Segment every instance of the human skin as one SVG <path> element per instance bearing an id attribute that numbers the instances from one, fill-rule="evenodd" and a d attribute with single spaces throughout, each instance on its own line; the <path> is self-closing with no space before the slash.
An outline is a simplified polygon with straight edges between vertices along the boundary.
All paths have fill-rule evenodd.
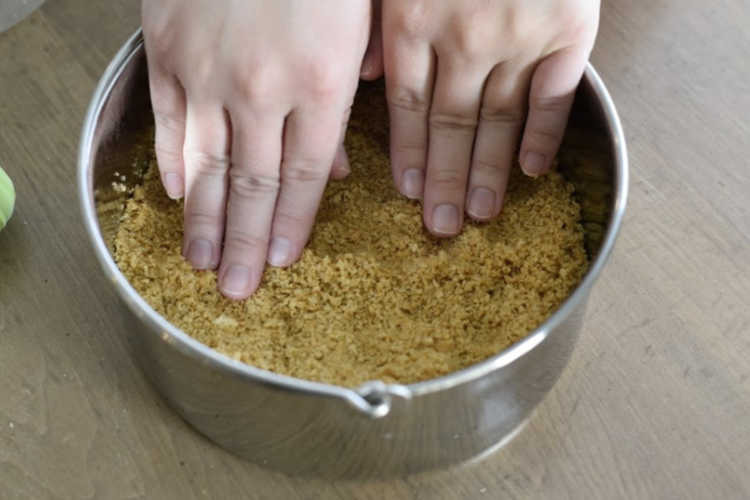
<path id="1" fill-rule="evenodd" d="M 436 237 L 451 237 L 460 233 L 465 215 L 482 222 L 498 216 L 516 153 L 526 174 L 536 176 L 548 172 L 559 147 L 576 90 L 596 37 L 600 0 L 374 0 L 328 0 L 312 2 L 305 0 L 143 0 L 143 23 L 156 128 L 156 150 L 163 185 L 172 198 L 185 196 L 184 255 L 196 269 L 218 269 L 220 291 L 229 298 L 244 299 L 258 287 L 266 263 L 286 267 L 298 259 L 308 238 L 328 176 L 339 178 L 348 174 L 348 164 L 341 143 L 358 78 L 373 79 L 385 75 L 391 130 L 391 161 L 395 186 L 407 197 L 422 200 L 425 226 Z"/>
<path id="2" fill-rule="evenodd" d="M 593 46 L 598 28 L 599 0 L 469 0 L 453 1 L 429 0 L 382 0 L 382 33 L 375 32 L 366 56 L 362 76 L 371 80 L 385 73 L 391 125 L 391 159 L 394 182 L 403 195 L 423 201 L 425 227 L 436 236 L 449 237 L 460 233 L 465 213 L 482 222 L 497 216 L 501 211 L 505 189 L 517 153 L 524 173 L 535 177 L 549 171 L 562 139 L 576 89 Z"/>
<path id="3" fill-rule="evenodd" d="M 232 300 L 248 297 L 260 283 L 266 260 L 277 266 L 289 265 L 298 259 L 309 236 L 321 196 L 329 177 L 344 177 L 349 169 L 341 143 L 369 36 L 371 8 L 370 0 L 220 0 L 144 0 L 142 7 L 143 26 L 156 128 L 155 146 L 162 182 L 170 198 L 185 197 L 183 254 L 196 269 L 218 269 L 219 290 Z"/>

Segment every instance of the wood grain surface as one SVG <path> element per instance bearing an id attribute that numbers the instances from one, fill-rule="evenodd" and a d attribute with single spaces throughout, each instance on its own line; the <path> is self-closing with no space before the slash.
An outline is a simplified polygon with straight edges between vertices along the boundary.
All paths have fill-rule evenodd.
<path id="1" fill-rule="evenodd" d="M 593 61 L 610 88 L 623 120 L 631 153 L 632 181 L 629 210 L 618 246 L 592 297 L 584 331 L 569 367 L 523 433 L 507 447 L 479 464 L 388 481 L 331 483 L 283 476 L 235 458 L 200 437 L 164 405 L 126 353 L 116 297 L 102 277 L 83 232 L 75 190 L 75 159 L 82 118 L 98 77 L 121 44 L 139 23 L 138 2 L 131 1 L 54 0 L 0 37 L 0 163 L 17 183 L 17 213 L 0 236 L 0 499 L 152 499 L 247 498 L 251 499 L 632 498 L 750 498 L 750 95 L 750 8 L 745 0 L 621 0 L 604 2 L 600 35 Z"/>

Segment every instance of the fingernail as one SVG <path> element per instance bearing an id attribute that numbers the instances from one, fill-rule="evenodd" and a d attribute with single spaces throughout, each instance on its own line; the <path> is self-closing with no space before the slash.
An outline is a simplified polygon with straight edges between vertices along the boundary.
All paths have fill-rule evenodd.
<path id="1" fill-rule="evenodd" d="M 230 295 L 238 297 L 243 297 L 247 295 L 250 282 L 251 274 L 250 269 L 244 266 L 238 265 L 233 265 L 229 267 L 224 275 L 221 285 L 222 291 Z"/>
<path id="2" fill-rule="evenodd" d="M 421 171 L 417 169 L 408 169 L 402 174 L 401 183 L 402 194 L 411 199 L 418 199 L 422 197 L 424 179 Z"/>
<path id="3" fill-rule="evenodd" d="M 340 160 L 339 167 L 340 165 L 342 171 L 349 172 L 350 172 L 350 164 L 348 154 L 344 148 L 342 148 L 338 153 L 340 157 L 339 160 Z"/>
<path id="4" fill-rule="evenodd" d="M 173 199 L 178 199 L 182 197 L 184 193 L 184 186 L 181 178 L 178 174 L 172 173 L 167 173 L 164 177 L 164 186 L 168 196 Z"/>
<path id="5" fill-rule="evenodd" d="M 440 234 L 451 235 L 458 233 L 459 229 L 459 214 L 457 209 L 454 205 L 448 204 L 443 204 L 436 206 L 433 212 L 433 231 Z"/>
<path id="6" fill-rule="evenodd" d="M 546 162 L 546 158 L 545 156 L 535 152 L 528 152 L 525 156 L 522 168 L 526 175 L 535 177 L 541 174 L 545 168 Z"/>
<path id="7" fill-rule="evenodd" d="M 492 217 L 494 214 L 495 200 L 496 196 L 494 191 L 483 187 L 478 187 L 471 192 L 468 210 L 469 213 L 472 217 L 480 219 L 486 219 Z"/>
<path id="8" fill-rule="evenodd" d="M 272 266 L 281 267 L 288 265 L 291 255 L 291 244 L 288 239 L 281 237 L 273 237 L 269 250 L 268 257 L 268 261 Z"/>
<path id="9" fill-rule="evenodd" d="M 198 239 L 192 241 L 189 245 L 186 254 L 187 260 L 197 269 L 206 269 L 210 267 L 212 259 L 212 244 L 208 241 L 204 239 Z"/>
<path id="10" fill-rule="evenodd" d="M 348 176 L 351 172 L 349 160 L 347 152 L 341 147 L 337 152 L 337 153 L 332 166 L 331 175 L 333 179 L 338 180 L 342 179 Z"/>
<path id="11" fill-rule="evenodd" d="M 361 75 L 365 77 L 368 77 L 372 71 L 373 70 L 373 66 L 372 59 L 369 54 L 366 54 L 361 69 Z"/>

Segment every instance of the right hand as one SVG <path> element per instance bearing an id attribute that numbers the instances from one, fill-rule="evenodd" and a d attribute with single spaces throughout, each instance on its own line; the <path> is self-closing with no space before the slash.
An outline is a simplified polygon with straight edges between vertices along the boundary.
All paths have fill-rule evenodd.
<path id="1" fill-rule="evenodd" d="M 477 221 L 491 220 L 500 213 L 511 169 L 517 153 L 523 170 L 529 176 L 540 176 L 551 169 L 565 130 L 574 96 L 597 34 L 600 0 L 382 0 L 382 33 L 374 30 L 361 75 L 372 80 L 384 72 L 389 105 L 391 161 L 395 185 L 407 197 L 422 200 L 425 227 L 437 237 L 450 237 L 460 233 L 465 213 Z"/>
<path id="2" fill-rule="evenodd" d="M 357 84 L 361 61 L 369 40 L 370 0 L 161 0 L 143 0 L 142 13 L 152 101 L 156 125 L 156 151 L 162 182 L 170 198 L 185 197 L 183 254 L 197 270 L 219 268 L 219 288 L 224 295 L 235 300 L 248 297 L 259 285 L 266 262 L 285 267 L 298 259 L 310 234 L 319 203 L 330 173 L 334 178 L 347 175 L 347 158 L 340 146 Z"/>

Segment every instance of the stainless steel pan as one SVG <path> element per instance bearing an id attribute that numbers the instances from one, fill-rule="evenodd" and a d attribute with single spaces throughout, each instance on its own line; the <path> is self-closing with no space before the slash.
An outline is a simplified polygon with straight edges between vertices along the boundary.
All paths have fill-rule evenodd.
<path id="1" fill-rule="evenodd" d="M 625 208 L 628 186 L 628 166 L 624 137 L 614 105 L 594 68 L 588 66 L 576 102 L 569 136 L 561 154 L 564 172 L 566 162 L 574 165 L 568 169 L 583 206 L 592 264 L 584 279 L 563 305 L 543 324 L 523 340 L 483 362 L 439 378 L 409 385 L 389 385 L 375 381 L 354 389 L 306 381 L 261 370 L 233 360 L 192 339 L 153 310 L 118 270 L 107 244 L 108 227 L 96 195 L 106 191 L 113 181 L 136 182 L 134 159 L 152 123 L 142 38 L 140 30 L 122 47 L 103 76 L 93 96 L 83 128 L 78 163 L 79 192 L 84 222 L 102 270 L 123 301 L 123 312 L 131 321 L 127 334 L 137 358 L 149 378 L 179 414 L 196 429 L 221 446 L 249 460 L 293 474 L 353 477 L 400 474 L 462 462 L 494 449 L 515 434 L 557 380 L 574 348 L 591 288 L 604 267 L 616 239 Z M 602 206 L 600 214 L 585 207 Z"/>

